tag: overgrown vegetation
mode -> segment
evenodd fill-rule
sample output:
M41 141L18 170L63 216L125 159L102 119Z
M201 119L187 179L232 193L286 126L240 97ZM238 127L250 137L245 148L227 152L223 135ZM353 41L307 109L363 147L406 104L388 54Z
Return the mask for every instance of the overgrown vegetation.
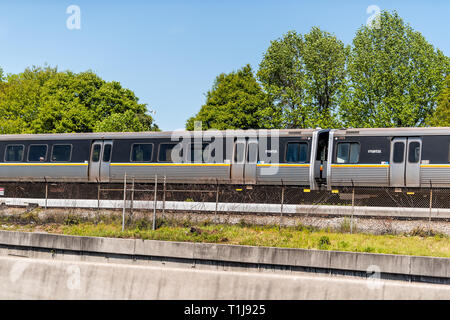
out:
M188 219L172 219L168 218L156 220L157 231L152 230L153 222L146 218L127 219L125 231L121 231L121 217L117 215L98 215L91 219L84 218L73 214L39 217L38 211L34 210L20 215L0 217L0 228L4 230L27 231L41 231L69 235L124 238L215 243L242 245L280 247L379 253L446 257L450 257L450 238L445 235L426 228L418 228L407 234L395 235L380 235L357 233L340 232L339 227L335 230L327 229L326 230L300 224L296 226L279 228L279 225L253 225L243 220L234 225L215 224L208 220L200 222L194 222Z

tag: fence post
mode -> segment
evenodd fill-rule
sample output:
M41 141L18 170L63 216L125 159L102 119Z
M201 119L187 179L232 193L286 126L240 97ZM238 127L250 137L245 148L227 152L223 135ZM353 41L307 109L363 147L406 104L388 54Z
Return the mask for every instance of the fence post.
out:
M156 213L157 195L157 175L155 175L155 179L154 194L153 217L153 226L152 230L156 230Z
M214 221L217 223L218 222L217 219L218 203L219 197L219 185L217 179L216 180L216 197L215 210Z
M126 183L126 173L125 171L124 180L124 188L123 203L123 207L122 224L122 233L124 230L125 218L126 202L126 192L127 188Z
M162 215L162 219L164 219L165 209L166 192L166 175L164 175L163 190L163 202Z
M97 193L97 208L99 212L100 206L100 190L101 192L99 180L97 178L97 184L98 188Z
M353 229L353 219L354 213L355 197L355 189L353 185L353 180L352 182L352 209L350 225L350 232L352 235Z
M47 210L48 193L48 183L46 178L44 176L45 184L46 182L45 193L45 209Z
M132 186L131 203L130 213L131 215L133 214L134 202L134 198L135 182L135 177L133 176L132 182Z
M280 218L279 229L281 229L283 214L284 195L285 188L283 182L284 181L281 181L282 183L281 201L280 214Z
M429 235L431 235L431 218L432 208L433 192L431 180L430 181L430 195L429 212L429 224L428 222Z

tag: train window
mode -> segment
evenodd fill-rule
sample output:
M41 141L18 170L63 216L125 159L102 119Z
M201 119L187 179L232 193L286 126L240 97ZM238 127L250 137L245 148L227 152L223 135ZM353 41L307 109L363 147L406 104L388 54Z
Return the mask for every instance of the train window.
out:
M450 143L449 145L449 150L448 157L448 161L450 164Z
M170 143L162 143L164 144L160 144L159 149L158 161L163 162L173 162L172 156L172 152L173 150L177 145L178 144ZM181 148L180 157L182 157L183 152Z
M33 162L41 162L46 160L47 149L47 145L31 145L29 146L28 155L28 161Z
M235 142L234 149L234 163L244 163L245 155L245 142Z
M110 144L105 144L104 146L103 157L102 161L105 162L109 162L111 157L111 151L112 145Z
M359 162L360 146L358 143L350 143L350 152L349 163L357 163Z
M339 163L358 163L359 161L360 147L359 143L338 143L337 146L337 151L336 162Z
M420 143L418 142L411 142L409 145L409 152L408 161L411 163L415 163L419 162L420 156Z
M250 163L257 163L258 159L258 143L256 142L248 142L247 149L247 162Z
M396 142L394 143L393 154L393 162L396 163L402 163L404 160L404 150L405 146L403 142Z
M100 158L101 145L99 144L95 144L92 152L92 162L98 162Z
M8 145L6 148L5 157L5 161L21 161L23 160L23 156L24 146L22 145Z
M295 142L294 143L290 142L291 143L287 143L286 160L286 162L304 163L307 162L307 143L303 143Z
M131 161L144 162L150 162L152 157L152 154L153 144L133 144L131 154Z
M72 145L53 145L52 152L51 161L60 162L66 162L70 161Z
M204 152L206 148L207 148L209 144L207 143L203 143L200 149L200 145L195 143L190 145L190 152L191 162L195 162L202 163L204 160L205 162L207 161L209 157L205 157ZM211 156L214 157L215 151L214 149Z

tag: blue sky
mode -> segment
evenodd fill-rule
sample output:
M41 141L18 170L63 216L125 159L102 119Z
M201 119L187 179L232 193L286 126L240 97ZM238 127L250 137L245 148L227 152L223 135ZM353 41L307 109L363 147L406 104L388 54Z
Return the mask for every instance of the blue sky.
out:
M416 30L421 32L429 42L450 56L449 23L450 0L421 1L413 0L370 1L358 0L339 1L333 0L277 0L226 0L144 1L132 0L86 1L82 0L60 1L8 1L0 0L0 67L7 73L17 73L32 65L42 66L46 63L59 69L80 72L90 69L107 81L115 80L134 91L142 103L147 103L149 108L156 111L155 120L162 130L183 129L186 119L197 112L205 101L205 94L211 87L216 76L221 73L236 70L248 63L256 70L271 40L275 40L291 29L306 34L313 25L333 33L345 43L350 44L357 29L366 22L370 15L366 11L369 5L376 5L382 10L397 10L401 17ZM65 12L70 5L78 5L81 11L81 30L69 30L65 24L70 15Z

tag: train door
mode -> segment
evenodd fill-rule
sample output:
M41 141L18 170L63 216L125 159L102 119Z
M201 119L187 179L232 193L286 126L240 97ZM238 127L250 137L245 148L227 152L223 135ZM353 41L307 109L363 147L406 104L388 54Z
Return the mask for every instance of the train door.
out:
M245 157L246 159L246 146L247 144L245 139L238 139L234 143L233 149L233 153L231 165L231 179L233 183L244 183Z
M89 164L89 181L109 182L109 174L110 166L112 151L112 140L97 140L92 143L91 149L91 156Z
M412 138L408 138L407 147L408 145L407 152L407 157L405 175L405 182L407 187L420 187L420 170L421 156L422 142L420 138L414 138L410 137Z
M246 148L247 149L246 162L244 166L244 179L246 184L256 184L256 170L257 170L256 166L258 159L258 141L255 139L250 139L252 140L248 140Z
M392 187L420 187L420 168L421 146L422 146L420 138L413 138L400 137L392 139L391 144L390 171L390 182Z

